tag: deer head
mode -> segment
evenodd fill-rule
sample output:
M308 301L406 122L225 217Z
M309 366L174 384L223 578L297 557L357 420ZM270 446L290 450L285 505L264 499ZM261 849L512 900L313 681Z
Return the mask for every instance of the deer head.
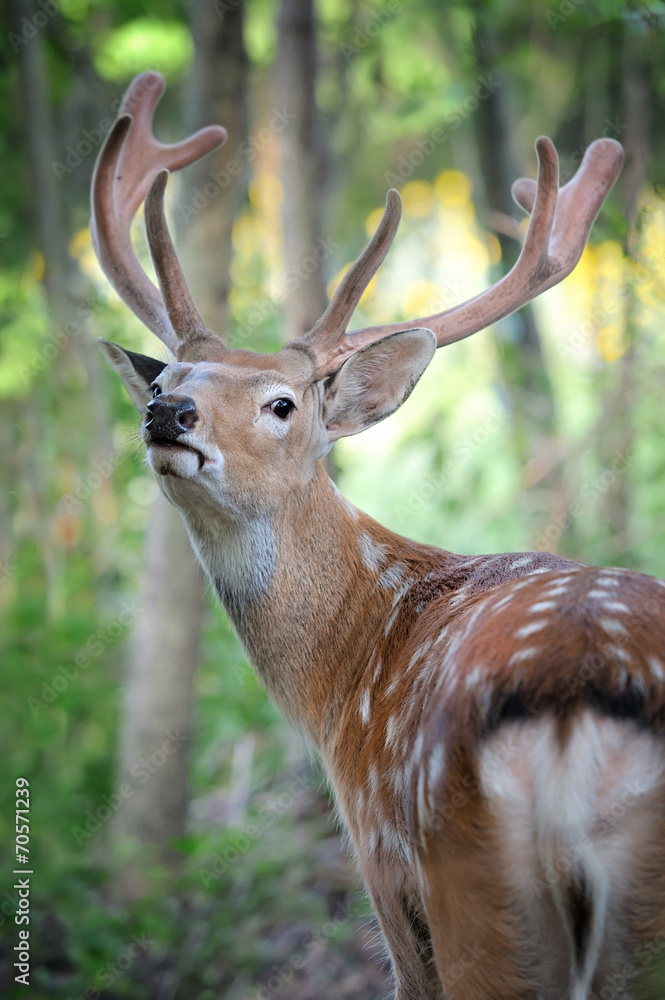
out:
M362 294L388 252L400 221L401 203L397 190L388 191L384 216L367 247L346 274L323 316L308 334L270 355L230 348L204 324L189 295L165 221L163 203L168 173L203 155L226 138L223 128L211 127L174 146L164 146L154 139L151 128L152 113L164 87L159 75L146 72L133 81L99 158L93 181L93 239L102 266L120 296L177 357L169 364L102 341L103 351L124 382L142 417L141 431L151 465L165 494L181 508L197 502L240 517L277 508L288 496L297 497L315 475L315 466L338 438L359 432L390 415L404 402L439 347L459 340L502 318L566 276L578 262L596 214L622 166L621 146L607 138L591 144L576 176L559 192L557 152L548 138L537 139L538 181L518 180L513 189L515 200L532 215L522 252L512 271L493 287L457 307L406 322L351 331L346 330ZM129 233L131 219L144 197L147 238L159 283L159 292L142 270L132 249Z

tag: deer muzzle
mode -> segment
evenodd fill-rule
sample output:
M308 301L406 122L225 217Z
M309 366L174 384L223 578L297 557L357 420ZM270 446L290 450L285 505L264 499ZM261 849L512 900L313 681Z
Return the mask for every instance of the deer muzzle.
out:
M159 396L148 403L145 425L148 431L148 437L152 442L169 444L183 443L178 440L184 434L192 430L198 418L194 401L189 397L185 397L175 400L163 399Z

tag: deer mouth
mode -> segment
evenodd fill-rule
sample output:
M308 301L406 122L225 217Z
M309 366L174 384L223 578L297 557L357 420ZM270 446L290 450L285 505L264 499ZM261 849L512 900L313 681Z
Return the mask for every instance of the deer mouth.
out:
M162 438L156 438L149 441L149 446L168 449L180 449L192 452L198 457L201 467L205 464L206 457L200 449L192 445L177 441L174 441Z
M162 438L152 438L147 442L150 462L156 472L162 475L171 475L180 478L191 478L203 469L206 463L207 457L200 449L188 443Z

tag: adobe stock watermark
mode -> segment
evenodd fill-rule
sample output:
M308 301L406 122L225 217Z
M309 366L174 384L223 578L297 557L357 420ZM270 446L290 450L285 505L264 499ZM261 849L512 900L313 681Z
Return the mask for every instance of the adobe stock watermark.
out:
M113 125L123 101L119 98L112 102L109 107L112 117L103 117L94 129L82 129L81 133L82 138L77 141L75 145L69 144L65 147L63 162L57 160L51 161L51 167L58 181L62 182L65 176L72 173L85 159L100 148ZM152 86L152 77L146 77L141 85L134 84L133 94L136 101L140 102L143 96Z
M15 553L11 553L1 560L0 561L0 583L4 583L8 581L17 567L16 558Z
M621 798L611 804L609 809L601 815L594 815L592 822L593 835L584 832L575 841L559 851L556 859L546 862L543 866L543 878L532 878L529 884L532 891L538 900L546 893L552 892L554 887L563 879L568 879L571 872L577 871L589 853L597 849L601 840L616 831L617 825L626 815L631 804L639 801L645 793L645 787L638 784L627 783Z
M267 319L278 314L278 308L284 301L286 297L286 290L296 291L302 283L310 275L339 248L339 244L335 242L329 237L321 237L313 250L296 265L292 265L282 276L282 289L275 292L272 296L252 305L250 313L234 330L234 337L239 340L248 340L259 326Z
M566 679L567 686L571 694L575 694L581 688L587 687L592 680L602 671L606 671L608 667L615 664L617 655L616 650L624 648L615 642L615 652L612 659L600 652L590 652L583 655L577 665L575 674ZM630 681L627 686L630 687Z
M213 8L217 14L220 20L224 19L225 14L232 12L240 6L243 2L243 0L213 0Z
M68 323L63 330L49 334L40 347L32 349L28 363L17 366L19 374L24 383L30 383L36 375L47 369L49 365L60 353L66 349L72 339L80 335L86 329L83 323L103 310L108 305L108 296L103 293L99 293L93 298L79 303L75 308L76 315L81 319L82 323L74 322Z
M284 790L260 806L254 819L240 830L231 834L225 847L213 853L208 864L199 868L197 872L205 889L227 873L231 867L257 843L267 829L271 828L284 813L291 808L294 802L309 790L310 786L305 777L295 777Z
M38 0L37 6L39 9L34 12L30 18L24 16L20 23L20 33L9 32L6 36L14 52L18 52L22 45L27 45L48 24L49 20L59 14L62 7L66 6L69 0Z
M145 784L189 739L188 735L177 731L167 733L161 747L151 753L149 757L142 757L128 769L134 783L124 782L110 795L102 794L100 803L93 809L88 809L84 814L85 820L82 825L71 825L70 831L77 846L80 847L101 830L102 826L110 820L122 807L124 803L135 795L139 787Z
M62 161L53 160L50 165L58 181L62 182L65 176L70 174L89 156L100 148L113 125L122 101L118 98L109 107L114 117L106 117L100 120L96 128L81 130L81 137L74 145L69 144L65 147Z
M264 983L258 984L254 990L244 996L242 1000L268 1000L277 996L294 983L297 973L304 970L309 960L324 949L327 941L336 935L340 927L352 920L354 915L350 904L339 904L330 919L323 924L316 932L311 932L303 937L298 948L285 963L273 965L270 975Z
M73 658L72 662L58 666L50 681L42 683L39 697L30 696L25 700L33 716L36 717L54 703L78 678L82 672L88 669L125 633L128 628L144 612L142 607L123 602L118 615L104 626L91 634Z
M61 498L61 505L67 514L79 514L83 511L85 502L89 500L102 483L110 478L114 471L123 460L126 454L125 449L112 452L106 459L93 461L90 472L76 477L74 490Z
M461 464L468 460L475 451L487 444L493 434L509 421L509 413L496 407L481 425L454 445L453 452L456 458L445 461L440 470L428 473L418 486L410 488L403 502L395 505L395 512L401 522L408 521L414 512L435 507L447 484L459 471Z
M553 547L560 539L565 531L574 520L582 516L588 508L593 506L615 486L621 476L625 475L634 462L629 452L621 452L617 450L610 466L597 476L585 482L580 491L580 500L571 501L564 512L551 517L544 531L536 532L535 548L539 551L555 551Z
M565 358L571 357L593 342L600 329L619 315L629 298L630 294L628 288L618 288L615 296L608 296L594 309L582 323L569 329L567 342L558 342L559 353Z
M441 981L444 989L451 988L466 976L467 972L478 964L488 953L476 942L472 946L465 942L460 949L460 956L456 962L451 965L446 967L440 974Z
M128 945L116 958L102 966L95 973L93 983L85 989L83 993L75 997L69 995L68 1000L100 1000L106 993L127 971L136 959L144 955L154 946L155 942L144 933L139 936L133 935Z
M388 171L384 173L384 181L391 186L398 186L410 178L418 167L442 145L448 140L450 132L454 131L479 108L480 103L492 95L501 86L501 82L490 72L480 76L472 93L458 104L454 112L445 119L442 126L435 128L424 139L416 140L414 147L409 154L401 156L394 172Z
M523 751L523 745L509 727L501 736L500 740L496 739L491 753L484 757L478 773L465 769L461 782L463 787L458 789L436 803L436 807L428 810L426 825L421 828L420 835L425 842L443 830L446 823L450 823L460 809L465 809L470 798L477 798L484 795L489 783L508 767L511 761ZM431 795L432 788L427 793Z
M621 121L618 116L612 119L607 115L602 122L603 127L601 135L604 138L620 139L629 126ZM567 158L575 170L560 169L560 185L562 185L571 178L581 163L588 147L587 145L582 145Z
M643 294L653 283L658 273L665 265L665 250L653 249L646 255L641 255L636 259L630 275L630 288L628 285L615 289L613 295L609 295L600 302L581 324L569 328L566 341L557 343L559 352L565 358L573 356L581 350L588 347L594 340L600 329L609 321L611 322L619 317L630 298L632 291L638 290Z
M556 10L551 9L546 12L546 18L549 26L554 32L558 26L568 20L576 11L579 7L583 6L586 0L561 0Z
M200 188L195 188L189 203L179 203L176 207L182 219L186 222L199 215L230 183L232 178L240 174L244 163L252 163L258 154L268 146L287 126L297 116L286 109L273 108L268 124L260 129L247 140L240 143L238 147L238 157L230 160L224 169L209 172L207 176L211 179Z
M356 55L363 51L380 32L388 24L399 14L403 11L403 4L398 0L388 0L386 7L375 10L362 27L355 30L353 36L352 43L342 43L341 48L347 63Z
M637 945L628 959L614 972L606 976L598 993L589 994L589 1000L624 1000L628 997L634 995L631 988L630 993L628 988L635 986L634 980L643 975L648 968L659 956L662 961L665 945L665 936L659 936Z

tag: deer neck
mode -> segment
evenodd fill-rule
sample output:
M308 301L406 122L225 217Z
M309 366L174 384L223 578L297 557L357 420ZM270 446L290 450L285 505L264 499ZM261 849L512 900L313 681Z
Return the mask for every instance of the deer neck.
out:
M345 500L320 466L309 490L299 494L289 506L268 517L232 520L224 513L198 515L195 509L184 514L193 545L268 691L291 721L302 727L318 746L326 742L326 730L333 730L336 713L344 711L345 696L358 686L379 643L399 593L447 557L443 551L415 543L386 529Z

